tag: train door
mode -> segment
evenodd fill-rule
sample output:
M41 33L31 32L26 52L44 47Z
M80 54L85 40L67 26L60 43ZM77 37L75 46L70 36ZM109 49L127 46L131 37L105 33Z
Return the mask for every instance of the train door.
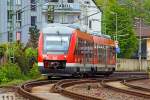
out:
M75 63L80 63L81 65L82 61L82 55L81 57L82 51L82 46L81 42L82 42L80 38L78 38L77 41L75 48L75 54L74 52L75 58Z
M104 46L104 62L106 68L107 66L107 51L108 47L106 46Z
M94 44L93 51L94 49L93 56L93 64L97 64L98 62L98 45L96 44Z

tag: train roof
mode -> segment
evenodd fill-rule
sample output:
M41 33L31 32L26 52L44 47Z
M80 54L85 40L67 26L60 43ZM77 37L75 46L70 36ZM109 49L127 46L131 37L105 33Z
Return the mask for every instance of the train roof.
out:
M76 29L69 27L68 27L64 25L56 24L52 24L54 25L47 25L42 28L42 32L45 34L56 34L54 33L61 34L72 34L72 32Z
M80 29L80 26L77 24L65 25L56 23L54 24L47 24L42 28L42 32L45 34L72 34L73 31L78 30L82 33L86 33L85 32L81 30ZM89 35L105 38L108 39L110 39L112 38L108 35L103 34L99 34L99 32L94 32L91 34L92 33L88 33L84 36Z

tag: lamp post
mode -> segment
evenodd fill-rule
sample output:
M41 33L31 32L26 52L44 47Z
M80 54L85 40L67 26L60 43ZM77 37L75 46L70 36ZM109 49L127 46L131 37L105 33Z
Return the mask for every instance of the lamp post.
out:
M116 24L115 31L116 31L115 34L115 40L117 43L118 37L117 39L118 27L118 16L116 12L109 12L114 15L115 15L115 26ZM117 51L115 55L116 59L116 69L117 67ZM117 45L117 44L116 43L116 45Z
M140 32L139 37L140 35L139 40L139 66L140 64L139 70L143 69L142 68L141 53L141 39L142 29L141 25L142 19L140 17L139 21L140 19L139 28Z
M116 42L117 40L117 35L118 27L117 26L118 26L117 13L115 13L116 22L116 35L115 33L116 37ZM116 69L117 67L117 51L116 53Z
M137 20L137 28L139 28L139 46L138 51L139 65L139 72L142 68L142 59L141 55L142 49L141 51L141 46L142 36L141 38L142 30L142 21L141 17L139 18L135 17L135 20Z

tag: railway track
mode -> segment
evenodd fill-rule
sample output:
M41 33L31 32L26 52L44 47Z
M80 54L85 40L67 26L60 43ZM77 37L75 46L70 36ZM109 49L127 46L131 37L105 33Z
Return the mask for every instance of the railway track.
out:
M140 97L150 98L150 90L148 89L143 88L141 87L130 85L124 80L125 81L121 81L107 82L103 82L102 85L103 86L106 88L107 88L117 91L125 93L132 95L134 95Z
M150 91L145 91L140 88L130 87L132 86L127 83L130 81L142 79L148 78L146 74L142 74L140 78L140 75L137 75L133 74L135 75L130 75L126 77L124 75L121 79L121 76L117 77L113 76L107 77L109 78L105 78L99 77L101 78L96 77L96 78L75 79L71 79L55 80L49 80L35 81L29 82L24 84L19 87L18 92L23 96L30 99L31 100L54 100L52 99L48 99L43 97L45 96L38 96L32 93L31 92L33 87L46 85L51 84L53 84L51 88L51 89L48 90L48 92L52 91L51 92L60 94L69 98L63 99L66 100L73 100L70 98L81 100L103 100L104 98L94 96L86 95L72 91L71 91L67 88L70 87L79 84L77 85L89 83L92 84L97 83L102 85L103 87L112 89L116 91L123 92L132 95L140 97L139 96L150 98L148 97L150 97L148 93ZM118 85L119 83L120 87L114 87ZM126 90L122 90L125 89L126 87ZM142 93L144 94L141 94Z
M19 87L18 92L20 94L24 97L29 99L32 100L46 100L46 99L35 95L31 93L33 87L38 86L40 86L48 84L56 83L58 81L56 80L50 80L52 81L48 80L44 80L46 81L42 80L43 81L38 80L39 81L33 81L25 83Z

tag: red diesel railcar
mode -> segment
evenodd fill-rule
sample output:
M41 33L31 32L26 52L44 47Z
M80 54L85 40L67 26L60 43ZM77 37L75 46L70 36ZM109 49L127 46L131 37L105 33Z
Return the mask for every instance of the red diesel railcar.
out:
M38 65L42 74L48 76L66 76L71 75L75 76L84 75L90 75L101 74L108 75L115 71L115 66L116 62L115 55L115 46L114 41L109 38L105 36L102 36L92 35L85 32L80 31L80 30L62 26L52 26L48 27L48 26L42 29L39 37L38 52Z

